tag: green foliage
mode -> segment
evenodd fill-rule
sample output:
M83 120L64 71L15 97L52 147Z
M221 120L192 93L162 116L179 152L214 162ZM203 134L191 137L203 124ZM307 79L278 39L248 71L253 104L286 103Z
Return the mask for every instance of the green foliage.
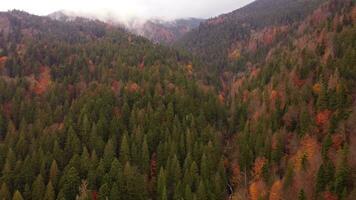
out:
M90 199L94 193L100 199L123 199L127 200L146 199L228 199L227 185L232 185L237 192L246 190L250 183L256 179L264 182L267 192L275 179L283 181L284 196L293 190L296 197L299 189L292 188L301 176L308 175L302 184L312 187L321 195L325 190L337 194L340 199L349 195L354 186L348 176L354 169L346 160L347 151L341 163L334 164L328 156L340 147L333 146L333 136L343 135L341 147L347 146L351 140L355 75L354 65L355 51L355 28L348 18L352 5L345 1L333 1L322 9L328 9L328 21L342 24L334 28L333 24L302 21L322 0L311 2L286 0L258 1L238 11L203 23L200 28L186 35L182 40L195 55L151 43L143 38L132 35L121 29L96 21L81 19L66 22L56 21L16 11L0 13L0 20L9 21L11 34L0 33L0 49L6 49L7 61L0 68L0 199L76 199ZM330 116L326 116L324 126L314 126L317 114L325 110L330 111ZM242 46L240 58L234 61L227 58L230 51ZM265 162L258 177L254 173L257 158L264 158ZM309 45L301 44L304 39L318 37L323 38L321 44L313 42ZM274 35L264 34L283 25L287 32ZM323 160L318 172L310 171L318 167L319 152L314 152L320 147ZM306 199L305 191L301 189L297 198ZM295 161L301 161L302 170L295 169ZM304 153L301 160L293 158L300 152ZM315 144L303 144L311 137ZM250 49L255 41L257 46L255 51ZM329 62L324 56L331 52ZM257 41L260 33L263 40L271 41Z
M61 191L60 192L63 198L68 199L75 199L80 184L80 180L79 175L76 169L72 167L73 168L71 168L64 172L64 174L61 179L60 184Z

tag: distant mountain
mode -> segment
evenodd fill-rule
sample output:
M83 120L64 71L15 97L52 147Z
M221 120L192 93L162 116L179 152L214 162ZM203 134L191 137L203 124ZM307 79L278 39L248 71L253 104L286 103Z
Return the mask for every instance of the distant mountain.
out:
M147 38L156 43L171 44L179 39L186 34L186 33L199 26L200 23L204 21L203 19L191 18L181 19L171 21L159 20L149 20L142 24L142 26L131 29L133 32L143 36Z
M145 20L139 18L135 18L127 20L120 19L110 16L100 20L113 25L120 26L135 34L142 36L150 40L155 43L170 44L174 43L179 39L185 34L195 28L199 26L200 23L204 21L203 19L195 18L189 18L172 20L154 19ZM72 21L82 15L80 14L71 12L62 10L64 11L57 11L48 15L51 19L63 21ZM86 16L84 17L94 19L99 19L94 15Z

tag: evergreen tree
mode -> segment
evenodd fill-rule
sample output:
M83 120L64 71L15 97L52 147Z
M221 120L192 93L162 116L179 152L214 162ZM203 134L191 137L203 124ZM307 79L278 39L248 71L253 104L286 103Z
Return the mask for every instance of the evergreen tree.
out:
M305 135L308 131L309 130L310 122L311 119L308 112L307 108L305 106L302 108L302 112L300 113L299 122L300 120L299 132L301 136Z
M203 182L201 181L200 181L197 192L197 199L200 200L207 200L207 197L205 187Z
M45 200L55 200L55 192L51 182L50 180L47 185L45 194L44 199Z
M167 199L166 179L166 176L165 171L161 166L159 173L157 184L157 188L158 198L161 199Z
M321 86L319 94L317 100L317 106L319 110L324 110L328 108L328 96L327 85L324 80L323 76L321 76L320 79L320 84Z
M121 196L118 184L115 182L112 186L110 192L110 198L108 199L113 200L120 200L121 198Z
M65 199L75 199L80 184L80 180L79 175L76 169L73 167L66 171L61 180L60 185L61 190L60 190Z
M42 200L44 196L46 186L45 185L43 179L41 175L38 175L32 186L32 199L35 200Z
M150 161L149 155L149 151L147 141L147 136L145 136L144 139L142 146L141 159L140 159L141 161L140 166L142 166L142 170L144 173L148 173L149 167L149 159Z
M123 165L127 164L125 163L129 161L130 161L130 150L129 145L126 134L125 134L122 139L120 147L120 160Z
M99 192L99 200L105 200L109 198L110 194L110 190L108 185L106 184L108 183L105 183L100 187Z
M10 199L11 194L10 193L9 189L6 183L3 182L1 186L0 193L0 199Z
M12 200L24 200L21 194L18 190L16 190L13 196Z

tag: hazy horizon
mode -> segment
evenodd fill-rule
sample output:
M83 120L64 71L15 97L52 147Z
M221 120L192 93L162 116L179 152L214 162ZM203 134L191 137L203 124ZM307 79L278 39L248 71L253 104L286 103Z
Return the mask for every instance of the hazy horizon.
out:
M97 4L82 0L73 1L65 0L35 0L29 1L14 0L3 2L0 6L0 11L6 11L15 9L24 11L38 15L46 15L58 11L66 11L76 15L96 17L96 18L104 20L110 18L117 18L121 20L128 20L137 18L146 19L158 18L161 19L170 19L187 18L191 17L196 18L208 18L232 11L241 7L253 1L254 0L194 0L196 1L186 0L175 1L169 0L101 0L99 5Z

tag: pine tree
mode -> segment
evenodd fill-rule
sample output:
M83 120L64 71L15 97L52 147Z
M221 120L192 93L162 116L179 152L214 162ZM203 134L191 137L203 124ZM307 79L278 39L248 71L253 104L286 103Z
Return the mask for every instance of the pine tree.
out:
M317 99L317 106L319 110L324 110L328 108L328 96L327 85L324 80L323 76L320 77L320 83L321 81L320 86L321 84L320 92Z
M209 170L207 160L207 158L205 154L204 153L201 159L200 173L202 178L205 179L209 179Z
M67 133L67 136L64 150L66 154L66 159L72 158L71 157L75 154L80 154L81 148L82 150L81 143L73 128L71 127L70 127Z
M140 166L142 167L142 171L145 173L148 173L149 167L150 158L149 157L149 151L147 141L147 136L145 136L143 142L142 147L141 158L141 162Z
M311 119L308 112L307 108L304 106L303 105L302 112L300 113L299 122L300 120L299 130L300 136L301 136L305 135L308 131L309 130L310 122Z
M18 190L16 190L13 196L12 200L24 200L21 194Z
M207 200L207 197L205 187L203 182L201 181L200 181L197 192L197 199L200 200Z
M157 183L157 192L159 197L157 198L162 199L167 198L166 184L167 184L166 176L165 171L162 166L160 169L160 170ZM165 195L164 193L165 191Z
M82 121L80 134L81 140L85 145L89 140L89 136L91 128L89 120L87 115L85 114Z
M45 194L44 199L45 200L55 200L55 192L51 182L50 180L47 185Z
M99 200L106 200L108 199L110 195L110 191L109 187L107 183L105 183L100 187L99 192Z
M349 168L348 168L346 160L344 159L341 163L337 170L335 176L334 191L340 198L343 194L344 190L346 190L348 185L349 175Z
M118 184L115 182L112 186L110 192L110 198L108 199L113 200L120 200L121 198L121 196Z
M0 193L0 199L10 199L10 195L11 195L8 187L6 183L4 181L1 186Z
M64 195L65 199L75 199L80 184L80 180L79 175L76 169L73 167L66 171L61 180L60 185L61 193Z
M115 154L115 148L113 144L113 141L110 139L109 139L105 147L104 152L103 158L105 169L109 169L113 160L116 155Z
M126 134L125 134L122 139L120 147L120 152L119 159L120 157L120 161L124 166L126 163L126 162L130 161L130 150L129 145Z
M38 175L32 186L32 199L35 200L42 200L44 196L46 186L45 185L43 179L41 175Z
M184 197L186 198L183 198L188 200L189 199L193 199L193 195L191 189L189 185L186 185L185 188L184 193Z

